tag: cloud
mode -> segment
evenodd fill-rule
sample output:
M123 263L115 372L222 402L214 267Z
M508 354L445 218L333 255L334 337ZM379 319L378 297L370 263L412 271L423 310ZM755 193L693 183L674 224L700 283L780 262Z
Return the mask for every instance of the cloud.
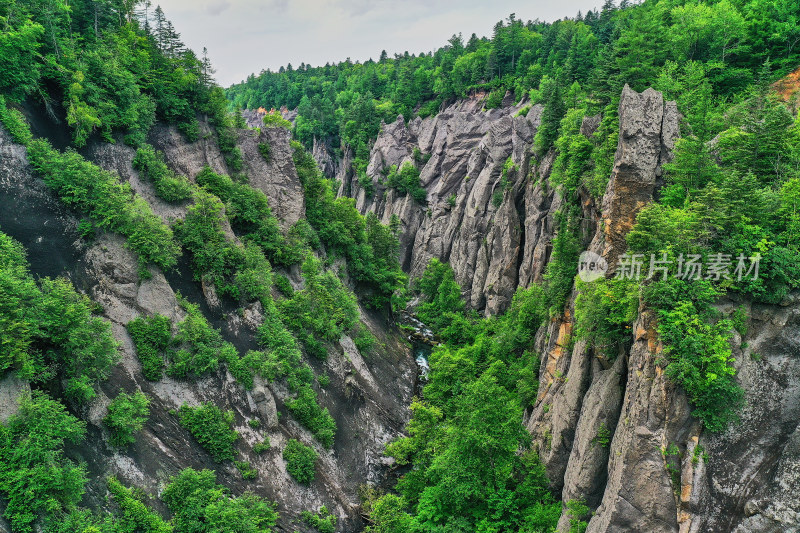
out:
M209 15L213 16L217 16L231 7L231 3L227 0L218 0L207 5L205 10Z

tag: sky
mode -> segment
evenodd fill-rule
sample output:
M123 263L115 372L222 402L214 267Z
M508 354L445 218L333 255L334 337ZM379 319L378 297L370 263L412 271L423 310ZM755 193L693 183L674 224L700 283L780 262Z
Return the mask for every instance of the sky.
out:
M515 12L517 19L551 21L600 7L603 0L245 0L152 0L154 6L159 4L182 36L184 43L199 54L205 46L216 70L216 80L224 87L242 81L250 74L269 69L276 70L290 62L295 68L304 62L316 66L345 60L362 61L372 58L377 60L383 49L391 55L407 51L417 54L434 50L444 45L452 34L462 33L466 41L473 32L480 36L490 36L495 23Z

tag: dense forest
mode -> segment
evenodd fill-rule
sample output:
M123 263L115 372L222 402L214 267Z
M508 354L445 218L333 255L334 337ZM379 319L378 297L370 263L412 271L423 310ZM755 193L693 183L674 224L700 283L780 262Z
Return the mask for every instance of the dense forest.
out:
M685 256L760 259L759 279L720 276L700 279L606 279L577 287L575 340L586 340L595 355L612 362L630 338L630 327L642 307L656 312L666 375L684 390L705 430L718 433L736 422L744 397L732 363L731 332L746 327L741 311L723 317L712 305L725 293L764 303L777 303L800 284L800 129L796 102L784 102L772 84L800 64L800 14L793 0L647 0L639 4L606 2L602 9L550 23L509 18L496 24L491 38L453 36L440 50L420 55L382 53L378 61L265 71L225 90L216 85L209 60L187 49L161 9L135 0L8 0L0 2L0 121L18 144L25 145L31 166L52 192L81 217L80 232L87 241L104 231L120 234L138 259L141 278L173 268L185 253L195 278L235 303L258 302L264 311L255 349L242 354L209 323L196 304L179 297L184 319L174 322L162 315L138 316L126 324L146 380L195 380L223 367L248 391L256 376L285 385L292 395L285 409L324 451L337 440L336 422L317 397L329 377L316 374L309 362L326 359L328 346L347 333L365 354L378 342L359 319L359 305L390 316L417 297L416 314L442 341L430 356L431 372L403 436L385 449L398 465L399 482L388 490L364 486L361 499L369 533L442 532L552 532L565 507L572 532L584 531L590 510L579 500L564 502L549 490L544 468L521 421L537 400L540 357L533 349L535 332L550 319L563 315L576 277L581 244L580 201L603 198L617 145L619 96L625 83L640 91L652 86L676 102L682 115L681 134L657 201L643 209L627 238L630 251L676 263ZM532 148L533 157L555 156L549 183L563 199L543 283L519 289L506 313L486 319L467 307L450 266L434 259L411 285L398 260L400 220L383 225L374 213L363 214L323 175L309 150L317 138L336 156L352 150L354 172L361 178L382 123L435 115L446 104L477 94L490 109L512 101L545 106ZM158 498L166 519L139 490L108 478L109 511L84 508L88 471L64 451L87 438L84 410L119 359L119 347L100 308L65 279L34 278L20 244L0 232L0 378L13 374L33 387L9 422L0 425L0 494L3 515L17 532L268 532L279 519L275 504L251 492L233 496L209 470L186 469L170 477ZM306 216L283 232L264 193L248 184L235 131L244 126L238 109L284 107L299 111L293 124L268 114L264 128L291 128L292 161L303 189ZM237 453L231 413L207 402L175 410L175 421L220 464L233 464L245 480L259 475ZM175 125L188 142L200 140L205 123L224 156L228 175L206 168L192 179L175 173L147 140L156 122ZM133 165L166 204L187 205L186 216L167 225L128 184L84 158L79 150L92 142L122 142L136 149ZM139 391L119 392L102 421L114 446L124 451L149 418L149 399ZM33 135L22 110L37 105L68 124L72 146L63 150ZM281 453L293 482L306 486L315 480L318 451L292 438ZM417 167L386 169L390 186L425 203ZM303 517L317 531L335 531L337 518L324 508ZM591 139L580 133L582 118L595 115L602 119ZM304 288L295 289L284 273L298 271ZM251 448L257 454L271 449L267 438ZM270 145L261 145L261 156L270 159Z
M559 227L543 284L519 291L509 311L499 318L481 319L467 311L448 265L434 262L414 287L423 300L417 315L435 330L444 343L430 356L431 373L422 398L413 404L408 436L390 444L386 453L411 469L390 493L368 497L372 533L412 531L548 531L556 525L563 504L552 499L526 433L518 422L524 410L535 403L539 357L531 351L533 334L549 317L561 315L573 284L581 241L578 201L587 194L599 201L605 190L617 141L619 96L625 83L639 92L652 86L678 102L683 128L659 201L644 209L628 238L629 251L675 264L689 256L728 258L727 274L702 278L610 279L582 285L575 306L576 340L586 339L596 355L612 362L626 342L641 304L657 313L666 374L686 391L698 417L708 431L721 431L737 419L744 395L735 378L730 345L732 331L745 329L742 311L723 317L711 305L727 292L774 304L800 285L797 206L800 201L800 124L793 114L798 102L783 102L770 85L800 65L800 13L792 2L649 0L639 4L606 2L602 9L551 23L510 18L496 24L491 38L453 36L444 47L425 55L398 54L360 63L348 61L322 67L303 65L255 74L226 91L233 107L297 108L294 134L306 146L323 139L335 155L351 149L354 156L353 169L370 195L371 179L364 176L371 146L383 122L429 116L456 99L485 94L484 108L500 107L507 99L545 106L532 151L538 158L555 149L556 159L549 181L566 201L557 215ZM755 280L732 276L738 258L760 259L761 276ZM589 510L580 501L564 502L574 531L584 531ZM582 118L600 113L601 127L589 140L579 132Z
M356 171L364 171L371 141L376 137L381 121L393 122L400 113L405 119L436 114L442 104L478 92L487 92L486 108L498 107L509 90L517 101L526 97L534 104L540 102L548 109L544 147L550 147L575 83L589 95L590 113L599 111L619 96L624 83L639 91L656 84L665 64L692 64L702 69L715 97L732 99L756 80L763 64L769 60L770 73L784 73L796 68L800 54L800 22L795 4L790 0L768 1L736 0L689 2L682 0L645 1L638 6L624 0L618 8L612 0L607 0L600 10L548 23L536 20L525 22L513 15L495 25L492 37L452 35L447 45L425 55L381 53L379 59L356 64L349 60L321 67L287 65L277 72L265 71L227 89L227 96L233 105L252 109L286 107L299 110L294 132L299 140L310 147L313 138L325 140L334 151L346 147L354 152Z

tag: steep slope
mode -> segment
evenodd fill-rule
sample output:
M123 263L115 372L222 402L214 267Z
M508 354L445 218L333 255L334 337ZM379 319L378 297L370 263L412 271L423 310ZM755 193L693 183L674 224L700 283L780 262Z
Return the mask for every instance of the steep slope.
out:
M119 236L101 232L94 241L83 240L77 230L79 218L59 202L28 165L25 148L13 142L4 128L0 128L0 160L4 169L0 189L0 228L28 248L33 273L38 276L65 276L102 306L102 316L112 322L114 335L120 341L122 361L103 384L98 398L85 407L73 406L89 423L89 436L84 444L70 449L69 456L87 463L92 481L84 502L91 507L107 507L105 478L114 474L126 485L139 487L155 497L167 479L187 467L216 469L219 480L235 494L251 490L278 503L279 525L286 530L304 530L298 520L301 513L325 505L340 518L338 531L360 530L358 488L365 483L383 483L388 475L382 447L400 432L407 421L406 406L410 402L417 370L407 344L378 312L361 309L361 320L379 341L370 355L362 355L348 336L330 347L327 361L312 361L316 373L329 375L330 384L320 391L320 403L329 409L340 428L332 450L325 450L289 413L284 404L292 395L284 385L256 378L255 386L248 392L223 368L199 380L178 380L166 377L155 383L144 379L134 346L124 326L137 316L159 313L176 321L186 317L175 293L198 305L214 326L243 353L257 347L255 333L262 320L260 303L237 309L230 301L216 299L209 287L194 281L187 261L182 259L176 271L164 273L151 266L149 280L141 277L136 258ZM266 130L257 137L252 131L240 131L238 138L251 184L265 192L285 229L304 216L302 187L295 172L287 130ZM259 473L255 481L244 480L231 463L217 464L178 423L172 412L183 404L196 405L206 401L235 412L235 428L241 435L236 447ZM174 128L157 124L147 140L163 152L169 167L191 179L207 165L220 172L227 171L221 152L207 135L195 143L186 142ZM136 151L124 145L93 142L83 151L90 161L121 176L166 222L185 216L188 205L168 204L157 198L150 182L142 178L131 164ZM108 444L109 433L102 422L109 402L121 390L143 390L151 401L151 417L134 444L128 450L118 450ZM307 489L289 477L281 452L289 438L296 438L315 447L320 456L317 478ZM3 381L2 411L6 420L22 387L10 376ZM258 142L269 142L273 150L269 164L257 152ZM261 456L250 449L267 435L272 448ZM301 286L298 268L287 273L294 283ZM57 133L57 125L50 125L37 133ZM259 430L247 423L259 419Z

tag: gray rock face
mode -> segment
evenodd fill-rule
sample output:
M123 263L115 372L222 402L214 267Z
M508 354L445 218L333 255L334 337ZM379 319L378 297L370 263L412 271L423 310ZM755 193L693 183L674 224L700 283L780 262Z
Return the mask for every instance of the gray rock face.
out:
M241 130L238 136L238 145L242 151L244 162L244 170L248 176L250 185L263 191L268 197L271 209L286 230L305 215L304 194L292 158L292 150L289 144L291 137L290 132L283 128L261 128L260 132ZM270 154L268 162L259 151L259 144L268 145Z
M523 209L530 158L529 149L540 120L541 106L534 106L526 116L515 116L521 105L483 111L481 98L473 98L448 107L435 116L404 123L401 116L393 123L384 125L372 149L366 176L372 179L375 193L369 198L356 179L341 171L348 166L342 164L337 178L343 183L339 194L350 192L362 212L374 211L384 223L396 214L402 222L401 251L404 266L414 279L421 275L430 259L435 257L450 262L470 307L491 313L505 309L518 284L525 229L518 210ZM384 186L384 169L405 163L415 164L419 169L421 183L428 193L425 206ZM502 168L509 158L515 166L507 177L502 179Z

